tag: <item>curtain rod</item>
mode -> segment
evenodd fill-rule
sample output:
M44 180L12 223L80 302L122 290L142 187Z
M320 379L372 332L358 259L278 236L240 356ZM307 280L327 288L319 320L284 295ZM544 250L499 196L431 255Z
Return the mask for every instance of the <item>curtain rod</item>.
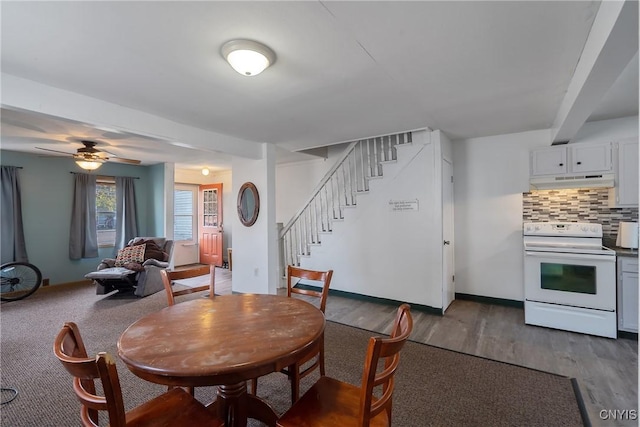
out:
M0 166L5 167L14 167L19 169L23 169L23 167L19 166L2 165L1 165Z
M112 176L115 177L119 177L136 179L140 179L139 177L135 177L119 176ZM70 171L71 174L84 174L80 172L76 172Z

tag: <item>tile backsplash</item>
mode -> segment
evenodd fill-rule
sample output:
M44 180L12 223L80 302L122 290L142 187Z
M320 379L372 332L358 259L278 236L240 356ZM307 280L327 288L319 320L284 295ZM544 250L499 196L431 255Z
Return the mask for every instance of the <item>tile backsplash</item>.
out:
M613 239L617 236L619 222L638 222L638 208L608 208L608 188L594 188L592 189L573 189L534 191L523 194L523 222L537 222L556 221L601 223L603 228L603 237Z

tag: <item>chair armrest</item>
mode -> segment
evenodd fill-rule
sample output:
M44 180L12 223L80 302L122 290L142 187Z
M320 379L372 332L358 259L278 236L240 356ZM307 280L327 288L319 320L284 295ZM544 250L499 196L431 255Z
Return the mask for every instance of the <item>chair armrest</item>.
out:
M115 259L107 258L105 259L103 259L99 265L98 264L97 270L101 270L107 268L113 268L115 265Z
M145 267L150 266L155 266L161 268L168 268L169 264L169 262L160 261L152 258L148 258L142 265Z

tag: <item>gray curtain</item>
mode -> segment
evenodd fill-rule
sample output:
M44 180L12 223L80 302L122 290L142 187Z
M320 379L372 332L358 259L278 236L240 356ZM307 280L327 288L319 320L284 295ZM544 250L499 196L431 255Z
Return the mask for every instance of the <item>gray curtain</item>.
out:
M1 166L1 178L0 182L1 186L0 207L1 240L0 255L2 264L15 261L28 262L23 228L22 215L20 186L18 172L19 168L12 166Z
M134 178L128 177L116 177L116 226L115 249L123 248L127 242L133 238L138 236L137 221L135 202Z
M87 174L78 173L74 174L75 181L71 220L69 248L69 255L70 259L93 258L98 257L97 228L96 230L96 176Z

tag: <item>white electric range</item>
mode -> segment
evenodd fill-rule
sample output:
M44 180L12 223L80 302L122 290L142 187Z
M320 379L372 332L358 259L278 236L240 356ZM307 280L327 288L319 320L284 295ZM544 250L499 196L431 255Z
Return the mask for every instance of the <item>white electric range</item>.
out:
M542 222L540 223L525 223L523 227L524 263L525 323L559 329L613 338L617 338L616 301L616 252L602 245L602 225L592 223Z

